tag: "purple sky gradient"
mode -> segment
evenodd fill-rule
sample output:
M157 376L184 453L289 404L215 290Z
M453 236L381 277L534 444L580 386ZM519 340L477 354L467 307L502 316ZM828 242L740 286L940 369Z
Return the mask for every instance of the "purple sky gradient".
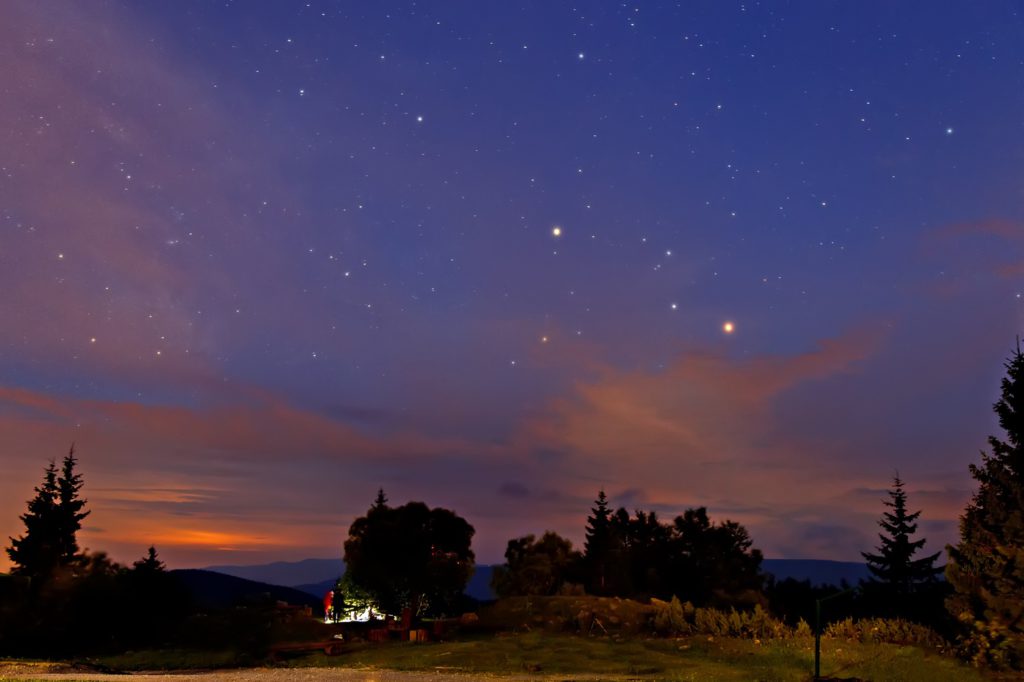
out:
M394 503L414 499L455 509L475 526L478 561L498 562L509 537L553 529L579 542L590 501L603 486L614 504L672 516L695 504L745 524L768 557L854 559L873 546L885 488L898 468L933 550L952 540L972 484L966 469L996 427L992 411L1004 360L1024 326L1024 29L1017 3L856 3L509 3L6 2L0 9L0 463L0 536L20 534L19 515L48 462L76 442L92 510L82 543L129 562L153 542L172 567L339 555L348 525L382 486Z

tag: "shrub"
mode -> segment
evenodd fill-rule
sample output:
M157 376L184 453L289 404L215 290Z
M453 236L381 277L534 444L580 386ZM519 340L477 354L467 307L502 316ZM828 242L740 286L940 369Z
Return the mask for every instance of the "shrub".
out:
M932 629L922 625L901 619L889 619L873 618L856 621L850 618L829 624L823 633L827 637L867 643L877 643L908 644L943 650L947 645L946 641Z
M773 617L759 605L748 611L738 611L734 609L727 611L710 608L695 608L688 602L682 603L674 596L670 603L655 599L651 601L654 611L652 618L652 626L656 632L673 635L702 635L764 639L775 639L793 636L793 630Z
M652 606L654 606L653 625L656 632L677 635L688 634L692 631L691 622L687 619L685 609L677 597L673 596L672 600L668 602L656 599L651 600ZM692 615L693 607L687 601L687 605Z
M807 622L802 618L800 618L796 626L795 631L795 635L798 637L808 637L813 636L813 632L811 628Z

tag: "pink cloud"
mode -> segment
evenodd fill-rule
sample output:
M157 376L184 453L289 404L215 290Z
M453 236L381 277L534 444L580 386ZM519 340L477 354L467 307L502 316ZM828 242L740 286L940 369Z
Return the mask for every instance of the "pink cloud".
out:
M885 342L877 326L859 328L798 355L733 358L718 352L684 352L662 372L625 371L608 367L598 379L578 383L570 394L549 405L547 413L527 423L518 443L523 449L540 444L564 455L553 464L578 496L593 495L600 486L612 491L636 487L644 502L671 515L690 506L707 505L714 516L728 516L748 524L759 546L772 555L801 552L808 556L856 559L859 545L870 541L880 506L875 500L858 497L839 507L835 502L853 488L886 483L885 474L839 456L843 451L822 452L822 444L791 429L781 420L776 408L791 390L820 384L834 402L845 378L858 375ZM946 504L931 506L932 519L956 517L953 509ZM813 528L846 528L845 535L814 534Z

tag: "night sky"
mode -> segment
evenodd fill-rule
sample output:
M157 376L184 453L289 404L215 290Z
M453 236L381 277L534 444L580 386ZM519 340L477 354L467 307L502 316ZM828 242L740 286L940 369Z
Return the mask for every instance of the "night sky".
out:
M603 486L615 506L657 510L666 520L696 504L745 524L766 556L854 560L874 546L884 490L898 469L933 552L952 540L972 483L967 470L996 428L992 412L1004 361L1024 326L1024 24L1020 2L425 2L67 2L24 0L0 8L0 538L23 532L18 516L47 464L75 441L92 511L80 542L131 562L151 543L173 567L339 555L348 526L382 487L395 504L414 499L456 510L475 526L477 561L498 562L510 537L552 529L579 542L590 503Z

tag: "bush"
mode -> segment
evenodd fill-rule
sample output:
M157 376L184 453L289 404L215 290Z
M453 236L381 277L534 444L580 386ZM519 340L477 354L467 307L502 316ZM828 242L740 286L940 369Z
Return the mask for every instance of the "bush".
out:
M709 608L695 608L688 602L682 603L674 596L670 602L652 599L654 610L652 625L656 632L672 635L702 635L764 639L775 639L791 637L794 633L792 629L773 617L759 605L748 611L738 611L734 609L727 611Z
M865 643L885 643L922 646L941 650L947 648L947 642L933 630L925 626L901 619L889 619L873 618L856 621L851 618L828 624L823 634L827 637Z
M671 602L666 602L652 598L651 603L654 608L654 614L652 618L652 623L655 631L662 634L690 634L692 630L691 624L693 608L689 602L685 603L690 612L690 618L688 618L683 606L677 597L673 596Z

